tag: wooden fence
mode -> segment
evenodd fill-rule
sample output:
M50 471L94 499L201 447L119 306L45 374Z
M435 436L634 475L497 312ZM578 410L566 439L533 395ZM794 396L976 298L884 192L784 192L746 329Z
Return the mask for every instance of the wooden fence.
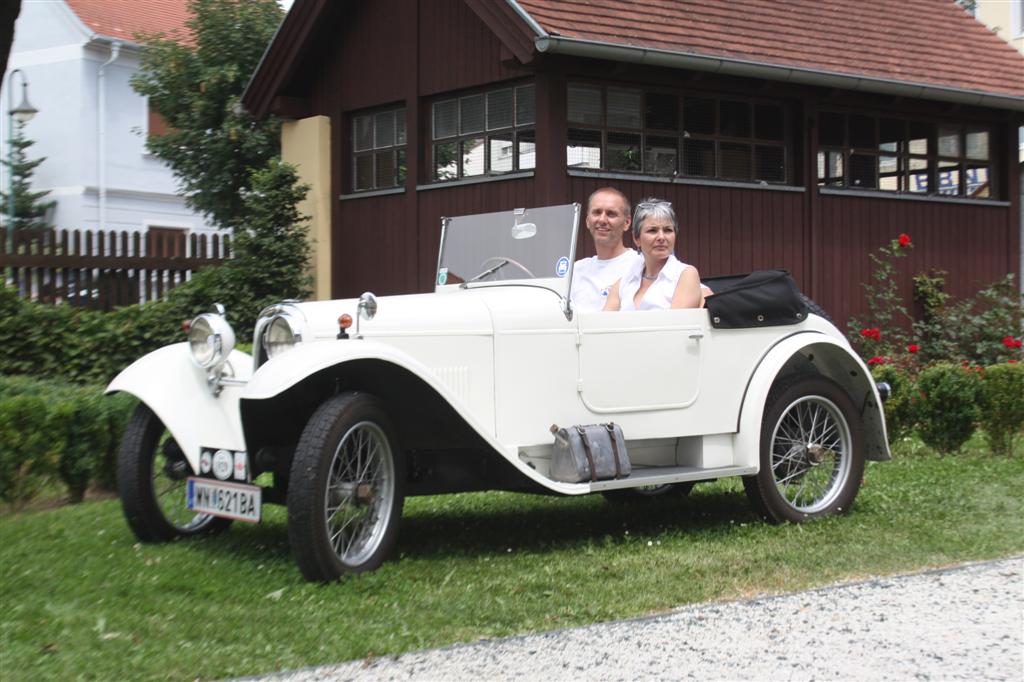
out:
M230 238L222 235L204 235L158 232L143 233L32 229L16 229L12 235L4 232L0 241L0 265L8 284L15 287L21 296L47 303L64 303L93 309L108 310L120 306L157 300L190 277L191 273L202 268L221 263L230 256ZM13 248L8 248L9 240L13 240Z

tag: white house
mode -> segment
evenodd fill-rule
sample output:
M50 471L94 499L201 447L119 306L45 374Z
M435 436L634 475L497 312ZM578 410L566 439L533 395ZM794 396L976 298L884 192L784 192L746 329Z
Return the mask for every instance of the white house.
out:
M150 114L146 99L132 89L129 80L138 69L141 46L136 41L136 33L171 33L182 28L187 17L186 0L24 0L17 23L1 97L4 155L9 151L9 106L21 103L22 76L28 80L28 98L38 113L25 127L25 136L36 143L29 150L30 158L47 158L33 173L33 190L48 190L58 205L48 221L59 229L116 230L184 234L216 231L203 217L187 208L168 166L145 150L146 135L158 134L162 120ZM4 167L1 181L6 189L9 179ZM10 77L14 68L22 72Z

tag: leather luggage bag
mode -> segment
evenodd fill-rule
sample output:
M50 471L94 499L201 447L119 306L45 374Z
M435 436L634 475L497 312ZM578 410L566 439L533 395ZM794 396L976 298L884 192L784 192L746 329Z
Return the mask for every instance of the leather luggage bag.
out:
M559 428L556 424L551 427L555 440L551 463L550 477L556 481L572 483L622 478L631 474L631 465L627 454L621 427L613 423L581 425Z

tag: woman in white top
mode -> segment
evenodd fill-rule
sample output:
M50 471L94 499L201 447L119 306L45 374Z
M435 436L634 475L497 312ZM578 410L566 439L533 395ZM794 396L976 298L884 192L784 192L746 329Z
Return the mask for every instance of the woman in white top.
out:
M694 267L681 262L674 255L677 223L674 211L670 202L656 199L647 199L637 205L633 217L633 236L644 258L628 271L609 291L604 311L680 308L693 308L702 306L703 300L698 270Z

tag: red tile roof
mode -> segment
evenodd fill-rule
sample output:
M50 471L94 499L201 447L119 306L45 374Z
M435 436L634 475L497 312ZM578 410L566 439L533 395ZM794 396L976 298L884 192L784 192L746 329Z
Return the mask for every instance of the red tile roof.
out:
M175 32L183 36L187 34L186 21L190 16L187 6L187 0L66 0L67 4L88 28L100 35L136 43L136 34L150 34L163 33L173 38Z
M1018 98L1024 97L1024 57L950 0L518 0L518 4L545 32L566 38L783 67L795 67L812 71L987 93Z

